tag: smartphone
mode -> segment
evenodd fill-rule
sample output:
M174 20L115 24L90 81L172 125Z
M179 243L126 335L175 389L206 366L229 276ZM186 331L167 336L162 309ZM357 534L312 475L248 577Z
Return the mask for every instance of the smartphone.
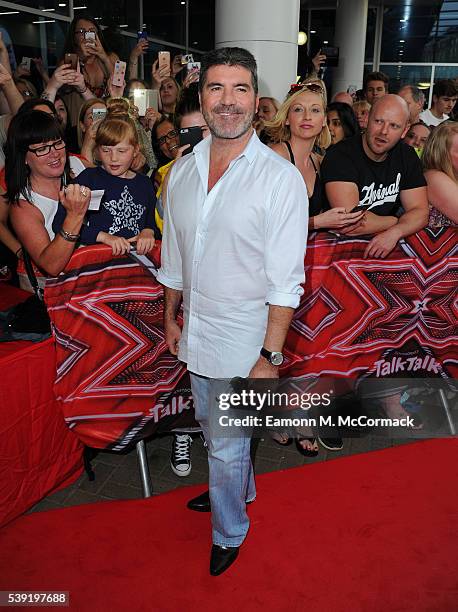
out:
M350 211L352 213L357 212L364 211L368 210L369 206L370 205L362 205L360 204L356 206Z
M170 76L171 72L170 65L170 52L166 51L159 51L158 56L158 67L161 72L166 76Z
M23 57L21 62L21 66L25 69L30 72L31 68L31 58L29 57Z
M137 42L138 42L143 39L146 40L147 40L148 36L148 34L146 31L142 30L137 32Z
M194 62L194 59L192 54L188 54L184 55L180 55L181 63L183 66L188 64Z
M191 145L183 151L183 155L190 153L193 149L196 144L203 140L203 135L202 128L198 126L194 126L187 128L181 128L179 131L179 140L180 146L187 144Z
M92 116L93 122L101 120L105 118L107 113L107 109L105 108L93 108L92 111Z
M138 109L140 117L145 117L147 108L152 108L158 111L158 90L142 89L133 89L133 103Z
M86 42L92 45L95 45L96 37L96 33L91 31L86 31L84 34L84 38Z
M70 64L71 69L76 70L77 70L78 59L77 54L71 53L66 53L64 57L64 63L66 64Z
M123 61L117 60L115 64L114 70L112 78L112 83L113 85L122 87L124 84L124 80L127 64Z
M188 75L192 73L198 73L200 72L201 64L200 62L191 62L187 64L187 73Z
M339 62L339 47L324 46L321 49L322 54L326 55L326 67L337 67Z

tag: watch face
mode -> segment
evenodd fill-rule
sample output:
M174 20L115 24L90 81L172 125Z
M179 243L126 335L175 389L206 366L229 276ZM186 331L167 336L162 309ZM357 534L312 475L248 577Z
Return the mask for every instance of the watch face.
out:
M284 360L284 357L282 353L278 352L272 352L270 360L272 364L273 365L278 366L282 364Z

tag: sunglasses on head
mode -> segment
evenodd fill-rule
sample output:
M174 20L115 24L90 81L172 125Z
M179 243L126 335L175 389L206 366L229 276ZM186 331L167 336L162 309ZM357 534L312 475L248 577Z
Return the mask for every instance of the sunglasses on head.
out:
M289 89L288 95L291 95L301 90L306 89L314 93L318 93L323 94L323 89L321 85L317 83L313 82L309 82L307 83L299 83L291 84L290 91Z

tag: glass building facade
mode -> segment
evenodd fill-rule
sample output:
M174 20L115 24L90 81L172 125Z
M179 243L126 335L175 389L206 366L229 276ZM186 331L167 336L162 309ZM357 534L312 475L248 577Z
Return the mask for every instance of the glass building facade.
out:
M365 58L365 71L381 70L390 77L390 91L396 92L405 84L413 84L421 88L430 103L432 95L432 84L440 78L458 78L458 1L418 0L386 0L378 2L369 2L366 37ZM301 26L307 26L304 30L308 34L309 51L312 55L324 44L333 45L335 28L335 2L321 2L319 6L314 2L301 2Z
M150 48L140 69L147 79L158 50L168 50L173 54L192 52L196 61L205 50L213 48L215 32L215 0L172 0L163 3L134 0L24 0L16 3L0 0L0 24L4 37L13 42L17 61L24 57L42 57L46 66L52 71L60 57L69 23L77 14L88 13L98 20L122 59L126 59L137 40L137 30L146 30L150 43ZM416 0L388 0L369 3L366 40L365 71L382 70L390 76L390 91L396 91L405 83L415 84L423 89L428 99L432 85L438 78L456 78L458 74L458 1ZM336 2L323 0L319 3L302 0L299 29L307 33L307 45L299 49L299 75L307 53L311 57L324 45L333 45L336 19Z

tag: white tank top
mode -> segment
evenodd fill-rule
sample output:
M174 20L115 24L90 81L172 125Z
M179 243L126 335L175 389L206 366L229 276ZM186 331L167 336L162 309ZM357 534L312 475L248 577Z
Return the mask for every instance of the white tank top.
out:
M48 233L49 237L51 241L55 238L55 234L52 229L52 223L58 207L58 201L54 200L32 191L31 194L31 203L37 207L42 213L44 218L45 223L45 227Z

